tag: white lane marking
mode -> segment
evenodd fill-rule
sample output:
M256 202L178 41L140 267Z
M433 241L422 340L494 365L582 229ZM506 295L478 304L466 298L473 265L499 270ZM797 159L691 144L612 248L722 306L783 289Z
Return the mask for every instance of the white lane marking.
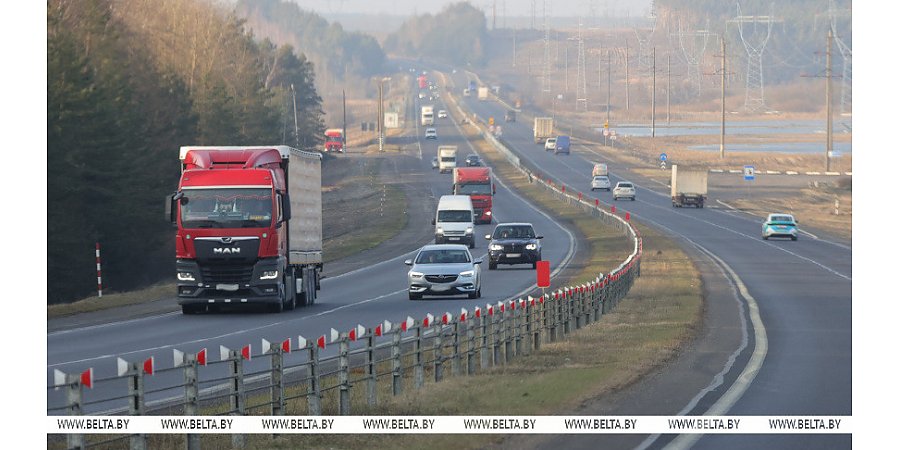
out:
M725 415L744 394L761 369L768 350L767 333L759 311L759 307L755 299L749 292L743 282L730 266L710 251L686 237L658 223L649 221L673 234L681 237L710 258L729 283L736 302L740 305L742 296L750 313L750 320L753 328L755 345L749 361L728 390L703 414L708 415ZM742 307L739 308L742 337L740 346L731 354L722 370L714 376L709 385L699 391L677 415L683 416L693 410L703 397L723 385L725 376L731 371L739 355L745 350L749 343L746 316ZM690 448L702 435L681 435L669 444L666 448L684 449ZM636 449L644 450L654 443L661 435L657 434L649 436Z

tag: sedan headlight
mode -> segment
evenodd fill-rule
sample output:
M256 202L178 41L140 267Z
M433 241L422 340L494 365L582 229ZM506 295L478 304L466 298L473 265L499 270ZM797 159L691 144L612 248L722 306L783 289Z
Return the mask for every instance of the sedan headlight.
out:
M537 248L537 244L535 243L530 243L525 246L525 248L528 250L536 250Z
M492 244L489 246L489 250L494 251L499 251L503 250L503 246L498 244Z
M474 275L474 270L470 270L459 273L459 276L464 278L473 277Z
M411 271L408 274L410 278L422 278L424 275L424 273Z
M177 275L177 279L180 281L195 281L195 278L192 272L178 272Z
M262 280L267 280L276 279L278 276L278 270L266 270L265 272L264 270L260 276L261 281Z

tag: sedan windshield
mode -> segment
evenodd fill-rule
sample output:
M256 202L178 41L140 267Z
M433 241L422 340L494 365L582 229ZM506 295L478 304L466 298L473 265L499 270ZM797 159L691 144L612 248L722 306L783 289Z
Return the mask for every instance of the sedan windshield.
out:
M415 262L417 264L444 264L467 263L471 262L468 252L462 249L458 250L424 250L419 253Z
M499 226L494 230L493 239L530 239L536 237L531 226Z
M266 227L270 226L272 218L272 190L264 188L239 188L191 189L184 189L184 194L180 203L182 228L231 228Z
M794 222L793 218L789 216L771 216L770 222L774 223L787 224L793 224Z

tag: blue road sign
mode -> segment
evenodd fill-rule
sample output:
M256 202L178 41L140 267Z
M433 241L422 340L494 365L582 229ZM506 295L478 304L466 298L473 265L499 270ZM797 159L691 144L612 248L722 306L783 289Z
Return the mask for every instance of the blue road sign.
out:
M744 166L743 171L744 179L747 181L753 181L755 178L755 168L752 166L746 165L748 166Z
M665 153L661 153L660 156L660 160L662 161L666 161L667 159L667 154Z

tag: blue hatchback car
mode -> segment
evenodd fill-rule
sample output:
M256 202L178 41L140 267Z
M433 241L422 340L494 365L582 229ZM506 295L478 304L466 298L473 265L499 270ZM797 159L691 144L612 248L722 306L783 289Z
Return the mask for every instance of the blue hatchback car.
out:
M566 154L570 154L570 136L558 136L556 140L556 145L554 150L554 154L559 154L561 153Z
M769 215L762 226L762 239L767 240L771 237L778 237L789 238L796 241L798 237L797 223L792 214L774 213Z

